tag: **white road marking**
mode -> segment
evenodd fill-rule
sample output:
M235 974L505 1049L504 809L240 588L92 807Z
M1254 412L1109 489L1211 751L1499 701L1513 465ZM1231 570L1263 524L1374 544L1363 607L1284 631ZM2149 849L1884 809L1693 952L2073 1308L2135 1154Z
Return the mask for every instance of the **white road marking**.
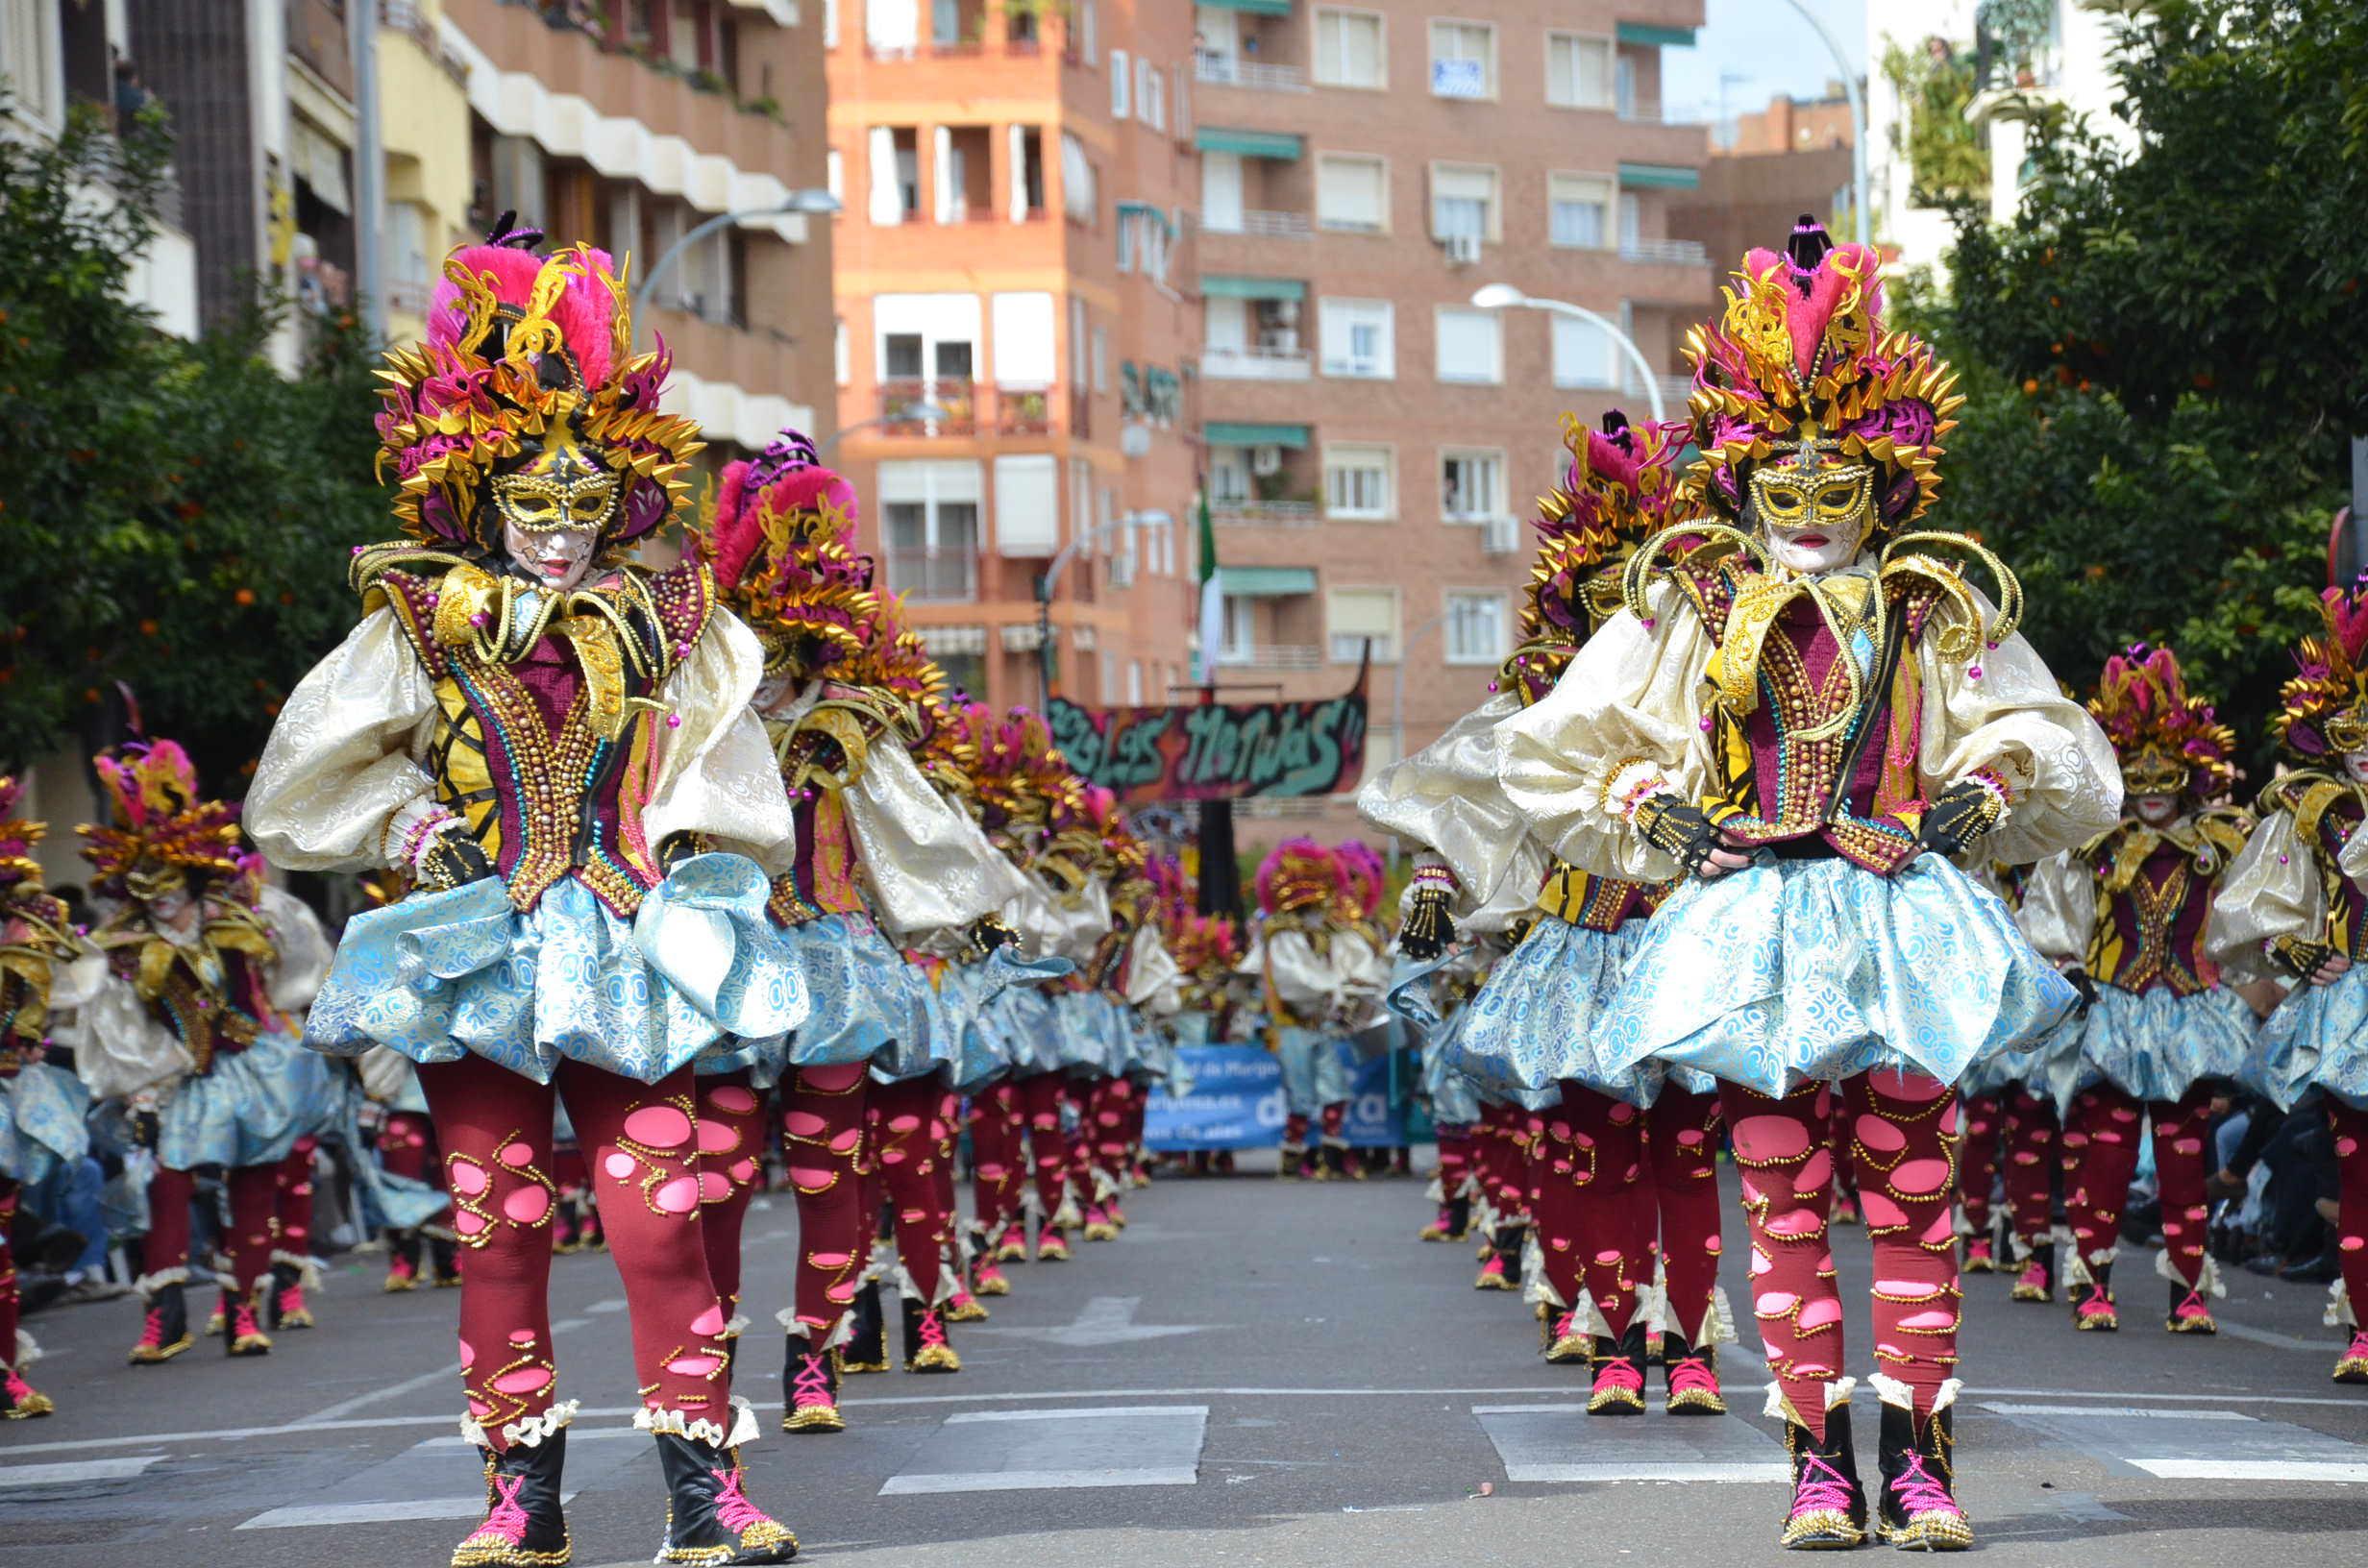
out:
M994 1327L972 1329L974 1333L999 1334L1074 1348L1089 1348L1193 1334L1219 1327L1215 1325L1137 1325L1132 1320L1141 1304L1141 1297L1096 1296L1085 1302L1071 1324L1054 1327Z
M2368 1448L2303 1427L2225 1410L2142 1409L2137 1407L1986 1406L2060 1447L2080 1451L2119 1472L2190 1481L2336 1482L2368 1482Z
M1789 1480L1789 1463L1773 1438L1761 1429L1732 1416L1640 1421L1589 1418L1582 1403L1478 1406L1471 1408L1513 1482L1592 1483L1622 1482L1782 1482Z
M907 1467L882 1484L880 1496L1039 1489L1196 1484L1207 1416L1206 1406L1153 1406L1088 1409L959 1412L950 1416L915 1448Z
M623 1298L609 1298L590 1304L583 1311L588 1314L605 1314L626 1311L627 1304Z
M397 1397L439 1383L459 1381L457 1360L452 1364L347 1399L299 1420L295 1425L306 1426L334 1422L357 1409L379 1401Z
M162 1460L162 1455L66 1462L0 1465L0 1487L59 1485L136 1477Z
M336 1527L389 1522L477 1519L484 1515L487 1507L481 1494L474 1496L371 1503L296 1506L273 1509L247 1520L235 1527L238 1531ZM572 1492L563 1495L563 1502L574 1498Z
M2341 1353L2344 1344L2332 1338L2305 1338L2257 1328L2218 1316L2219 1331L2228 1336L2284 1350L2319 1355L2335 1355Z
M878 1495L887 1496L1006 1490L1196 1484L1196 1469L1193 1465L1128 1469L1010 1470L896 1476L883 1485Z
M2368 1482L2368 1462L2293 1460L2158 1459L2138 1458L2129 1461L2137 1468L2161 1479L2242 1482Z
M1979 1408L1988 1412L2011 1417L2015 1415L2056 1415L2090 1418L2116 1417L2256 1422L2257 1418L2231 1410L2210 1409L2161 1409L2058 1406L1978 1401Z

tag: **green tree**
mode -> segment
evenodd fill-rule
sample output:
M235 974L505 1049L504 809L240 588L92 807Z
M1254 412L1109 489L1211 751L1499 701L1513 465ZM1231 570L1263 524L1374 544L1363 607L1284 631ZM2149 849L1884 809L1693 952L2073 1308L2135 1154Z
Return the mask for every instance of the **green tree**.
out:
M12 235L9 262L0 277L0 539L9 570L0 578L0 765L22 765L92 729L113 682L137 696L149 732L184 740L207 771L209 786L235 793L287 688L353 619L341 574L352 545L387 532L384 500L372 470L370 349L350 320L327 320L311 332L300 376L284 380L263 355L279 318L260 304L185 344L124 297L133 265L148 243L169 140L159 117L113 136L97 110L78 109L56 143L0 141L0 231Z

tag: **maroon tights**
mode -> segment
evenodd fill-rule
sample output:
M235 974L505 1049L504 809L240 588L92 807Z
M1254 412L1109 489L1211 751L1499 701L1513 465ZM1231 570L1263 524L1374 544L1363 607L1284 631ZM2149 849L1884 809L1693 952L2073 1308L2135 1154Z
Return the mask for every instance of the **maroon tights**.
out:
M229 1228L223 1239L230 1265L233 1292L242 1297L270 1273L281 1163L227 1169L224 1174L231 1211ZM190 1211L195 1191L194 1173L160 1165L149 1186L150 1228L142 1255L144 1272L153 1275L188 1265L191 1237Z
M2052 1176L2058 1161L2059 1118L2053 1101L2014 1086L2004 1096L2006 1108L2004 1189L2013 1234L2023 1250L2034 1253L2046 1244L2053 1226Z
M318 1142L317 1138L308 1135L297 1139L288 1156L275 1168L275 1230L278 1248L296 1258L309 1256L309 1230L313 1209L313 1162Z
M944 1268L945 1253L950 1242L950 1216L940 1196L951 1192L939 1182L940 1150L947 1139L947 1094L938 1076L933 1073L870 1089L869 1124L875 1149L873 1164L893 1211L898 1254L917 1297L933 1306L949 1295L951 1276Z
M1450 1202L1464 1194L1465 1184L1472 1170L1473 1134L1469 1125L1443 1125L1438 1128L1439 1181L1443 1202Z
M0 1176L0 1365L15 1367L20 1298L11 1238L11 1234L17 1215L19 1185L10 1178Z
M1048 1071L1018 1080L1015 1087L1026 1121L1030 1159L1043 1226L1052 1227L1067 1196L1068 1152L1061 1128L1064 1083L1063 1074Z
M477 1056L419 1067L420 1081L432 1107L458 1238L469 1251L459 1309L459 1360L471 1417L496 1451L509 1445L503 1429L551 1409L556 1379L548 1297L555 1188L550 1175L555 1106L562 1096L581 1147L629 1308L638 1395L644 1406L727 1426L729 1360L726 1311L709 1277L700 1224L703 1193L693 1076L687 1066L652 1085L565 1060L546 1086Z
M860 1275L868 1260L870 1231L864 1203L866 1162L865 1123L869 1088L868 1066L856 1063L794 1068L780 1082L784 1137L783 1153L799 1216L800 1249L794 1286L794 1317L815 1346L828 1345L859 1289Z
M2003 1093L1962 1099L1964 1137L1961 1149L1959 1198L1971 1238L1988 1239L1992 1219L1992 1191L1999 1173L2000 1134L2006 1097Z
M969 1118L974 1153L974 1199L977 1225L992 1237L1018 1220L1025 1176L1023 1143L1025 1121L1015 1084L1004 1079L972 1096Z
M2139 1157L2137 1142L2141 1116L2151 1117L2166 1257L2181 1278L2192 1287L2200 1283L2204 1262L2208 1211L2205 1184L2208 1171L2205 1144L2210 1094L2204 1086L2193 1087L2178 1101L2140 1102L2110 1083L2100 1083L2077 1096L2062 1140L2068 1174L2067 1208L2080 1258L2090 1263L2105 1261L2116 1246L2129 1191Z
M1653 1275L1654 1252L1661 1254L1671 1314L1668 1325L1692 1344L1701 1344L1722 1248L1714 1163L1721 1112L1717 1095L1666 1090L1647 1112L1568 1082L1563 1085L1563 1113L1569 1120L1576 1233L1588 1242L1582 1263L1587 1288L1615 1338L1625 1332ZM1546 1136L1556 1136L1550 1117Z
M1876 1359L1886 1372L1912 1386L1916 1411L1928 1414L1955 1363L1959 1307L1952 1204L1956 1188L1957 1104L1953 1090L1930 1077L1888 1069L1854 1076L1838 1086L1811 1084L1778 1099L1734 1085L1722 1085L1721 1097L1741 1176L1753 1306L1771 1372L1802 1423L1822 1442L1826 1409L1824 1385L1843 1375L1842 1311L1828 1235L1837 1152L1830 1131L1838 1099L1848 1113L1849 1142L1873 1257L1873 1318Z
M2330 1093L2326 1101L2334 1140L2339 1185L2337 1242L2343 1281L2355 1319L2368 1322L2360 1315L2368 1312L2368 1152L2363 1152L2363 1144L2368 1142L2368 1111L2349 1106Z

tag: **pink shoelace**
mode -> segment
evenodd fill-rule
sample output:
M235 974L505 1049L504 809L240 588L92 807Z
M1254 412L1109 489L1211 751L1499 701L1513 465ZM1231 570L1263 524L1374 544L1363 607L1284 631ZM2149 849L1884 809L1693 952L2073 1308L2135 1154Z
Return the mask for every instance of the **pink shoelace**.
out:
M792 1403L795 1408L802 1409L833 1405L833 1399L828 1381L828 1374L822 1356L809 1354L799 1357L801 1365L792 1382Z
M1686 1355L1669 1365L1667 1376L1670 1391L1674 1393L1705 1389L1716 1395L1721 1390L1714 1373L1703 1357Z
M2210 1313L2198 1289L2191 1289L2175 1310L2174 1316L2183 1319L2208 1317Z
M1452 1233L1451 1214L1449 1210L1443 1207L1438 1213L1435 1222L1435 1228L1443 1233Z
M2368 1359L2368 1329L2361 1329L2356 1333L2343 1359Z
M1551 1332L1557 1342L1571 1336L1574 1312L1566 1310L1553 1320Z
M415 1272L407 1260L399 1256L391 1261L388 1271L389 1278L411 1278Z
M2043 1288L2047 1283L2046 1271L2040 1262L2034 1261L2026 1265L2018 1280L2018 1284L2035 1288Z
M252 1335L259 1335L260 1330L251 1304L242 1301L236 1307L234 1318L233 1331L234 1338Z
M31 1397L34 1391L15 1368L8 1368L4 1379L0 1379L0 1387L4 1387L12 1404L21 1403Z
M477 1533L500 1535L513 1545L522 1544L530 1525L529 1515L517 1500L528 1477L496 1475L490 1479L498 1498Z
M1912 1519L1924 1514L1936 1512L1961 1516L1961 1510L1941 1482L1925 1469L1926 1456L1912 1454L1906 1457L1904 1470L1890 1482L1889 1487Z
M2081 1303L2078 1310L2082 1317L2118 1316L2115 1307L2103 1286L2091 1286L2088 1289L2088 1293Z
M157 1349L161 1347L164 1342L162 1308L151 1306L144 1316L143 1328L138 1343L141 1348Z
M919 1323L919 1336L925 1348L947 1346L948 1341L940 1313L933 1310L922 1313Z
M279 1309L282 1316L285 1317L305 1311L305 1301L301 1286L291 1286L281 1292L279 1298Z
M1796 1518L1814 1511L1831 1510L1848 1514L1856 1497L1854 1486L1838 1470L1817 1455L1806 1455L1789 1517Z
M999 1245L1003 1247L1016 1247L1025 1250L1025 1233L1021 1227L1013 1226L1006 1230Z
M1492 1253L1484 1264L1481 1272L1485 1276L1502 1277L1506 1271L1500 1256Z
M1594 1387L1597 1392L1613 1389L1640 1394L1644 1385L1641 1374L1624 1359L1604 1363L1597 1371L1594 1380Z
M719 1483L716 1501L717 1516L724 1527L737 1535L744 1534L756 1525L770 1522L769 1517L748 1500L743 1493L741 1473L735 1468L710 1471Z

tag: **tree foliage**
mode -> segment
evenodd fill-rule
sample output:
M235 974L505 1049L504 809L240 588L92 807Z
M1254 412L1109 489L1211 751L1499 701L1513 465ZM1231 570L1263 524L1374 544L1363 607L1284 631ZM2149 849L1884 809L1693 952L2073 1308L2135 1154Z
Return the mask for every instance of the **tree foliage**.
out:
M0 223L12 247L0 282L0 538L7 563L0 593L0 766L28 764L73 736L101 743L116 682L136 694L149 733L183 740L206 770L208 786L236 793L286 690L353 620L342 571L353 545L387 532L383 496L373 475L371 351L350 319L319 322L295 380L281 377L264 355L279 317L260 303L189 344L164 334L125 294L136 259L147 244L168 140L158 121L114 137L95 112L77 112L57 143L0 142Z

